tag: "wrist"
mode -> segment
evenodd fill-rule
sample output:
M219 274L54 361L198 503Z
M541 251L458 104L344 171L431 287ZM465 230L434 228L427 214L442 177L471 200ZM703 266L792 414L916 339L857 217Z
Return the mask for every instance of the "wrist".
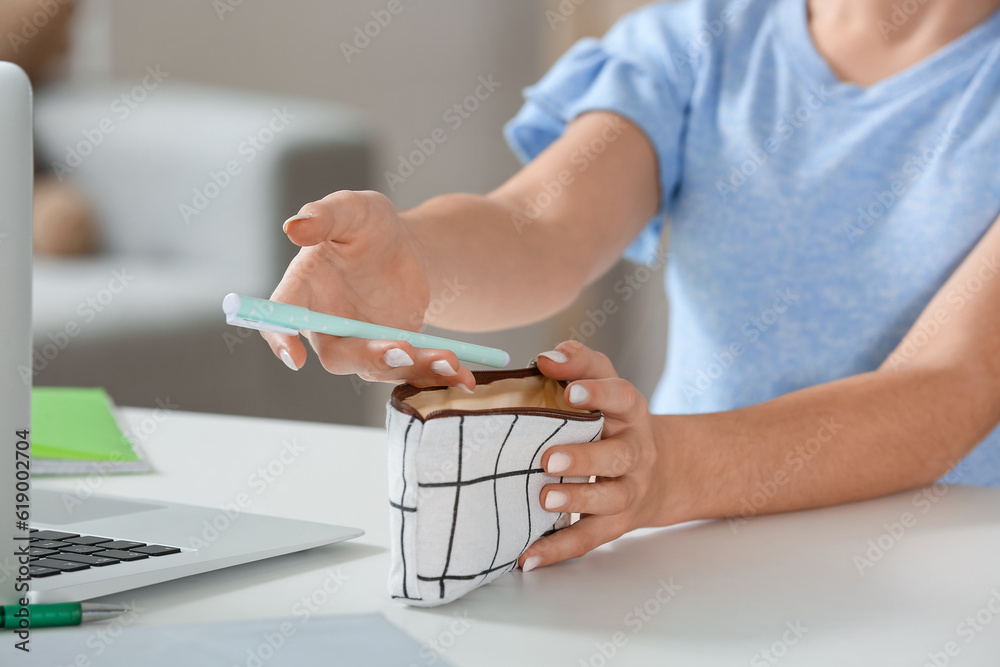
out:
M419 266L427 282L429 290L432 294L439 279L434 273L434 268L440 264L432 258L433 247L428 237L428 227L426 217L420 210L423 205L397 213L399 223L401 240L407 247Z
M664 488L658 510L657 524L663 526L676 524L698 519L706 518L706 511L701 500L706 496L704 485L699 482L699 475L694 465L697 459L690 456L688 443L693 441L690 433L691 419L684 415L653 415L654 441L658 452L657 467L658 478L663 481Z

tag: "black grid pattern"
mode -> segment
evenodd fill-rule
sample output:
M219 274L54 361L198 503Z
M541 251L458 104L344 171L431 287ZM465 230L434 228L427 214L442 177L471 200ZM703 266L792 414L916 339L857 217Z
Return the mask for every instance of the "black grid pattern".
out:
M505 415L491 418L510 422L492 442L495 452L483 453L471 442L467 417L443 418L458 424L450 439L454 448L454 477L445 481L417 479L407 473L419 473L419 469L407 469L407 455L425 444L439 452L446 443L424 443L426 422L414 428L415 418L410 417L402 436L401 494L389 501L400 520L397 558L402 570L403 584L392 592L394 598L434 604L427 598L428 590L414 591L408 580L411 576L422 582L437 583L434 599L445 600L449 591L447 582L475 582L474 587L484 583L492 574L514 569L521 553L538 537L553 532L560 515L538 511L537 487L533 494L531 480L538 474L545 474L540 465L540 457L553 439L566 429L563 441L587 441L578 431L585 430L590 442L600 435L603 421L582 422L573 420L573 428L567 429L568 419L529 417L518 415ZM422 519L440 522L437 532L444 558L433 558L433 545L420 544L422 561L433 560L436 565L416 561L406 547L407 516L421 516L423 510L407 503L407 490L412 489L414 480L419 491L454 492L448 499L437 497L432 516ZM456 562L455 555L459 549L468 549L470 540L484 542L488 523L492 523L492 550L478 553L479 567L468 568L469 562ZM518 509L509 505L513 493L509 484L524 480L523 496L525 504ZM486 484L493 486L486 494L492 496L493 512L487 512L479 504L485 500L481 492L473 492ZM493 460L492 472L484 475L482 468L484 454ZM553 424L542 433L536 433L548 421ZM507 484L507 493L501 493L500 484ZM424 568L432 566L440 569L428 573ZM518 540L523 536L525 542L512 544L511 539ZM570 481L586 481L586 478L570 478ZM412 433L417 433L416 442L411 442ZM517 448L510 448L510 442L517 442ZM398 412L394 418L407 418ZM525 442L528 437L537 444ZM501 552L506 556L500 564Z

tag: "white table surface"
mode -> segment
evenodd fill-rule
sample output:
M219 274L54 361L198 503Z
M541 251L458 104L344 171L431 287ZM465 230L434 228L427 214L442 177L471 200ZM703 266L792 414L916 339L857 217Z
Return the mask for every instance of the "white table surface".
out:
M140 609L135 622L145 626L231 619L292 617L310 595L324 602L317 614L379 613L428 647L413 664L432 665L440 655L455 665L811 665L933 665L929 653L942 665L1000 665L1000 489L941 487L924 495L910 493L842 507L752 519L735 529L724 520L633 533L578 560L528 573L514 572L450 605L432 609L411 609L389 599L386 587L388 560L386 457L383 430L175 412L156 422L150 409L122 409L125 419L150 431L142 445L155 471L148 475L36 480L36 485L219 507L248 492L255 513L362 527L368 532L361 539L110 596L106 601L134 601ZM278 456L288 439L304 449L262 488L253 476L260 467L278 470ZM861 574L856 563L879 537L890 548ZM887 536L887 529L909 512L913 519L897 539ZM654 601L662 581L679 587L666 604ZM318 592L331 577L332 596ZM797 624L801 637L787 630Z

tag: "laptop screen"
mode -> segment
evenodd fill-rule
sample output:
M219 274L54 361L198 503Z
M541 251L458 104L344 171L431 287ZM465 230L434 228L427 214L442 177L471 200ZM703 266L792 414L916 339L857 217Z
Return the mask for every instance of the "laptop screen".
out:
M28 460L28 430L30 426L31 358L32 212L33 174L31 90L27 76L16 65L0 61L0 604L12 604L23 596L24 578L18 581L20 565L14 552L26 543L16 540L27 536Z

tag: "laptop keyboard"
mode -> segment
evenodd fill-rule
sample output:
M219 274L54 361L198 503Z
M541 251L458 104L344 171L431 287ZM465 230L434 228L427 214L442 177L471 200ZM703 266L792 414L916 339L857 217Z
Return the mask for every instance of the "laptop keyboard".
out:
M29 544L29 577L40 578L97 567L104 567L126 562L181 553L181 548L159 545L58 531L32 529Z

